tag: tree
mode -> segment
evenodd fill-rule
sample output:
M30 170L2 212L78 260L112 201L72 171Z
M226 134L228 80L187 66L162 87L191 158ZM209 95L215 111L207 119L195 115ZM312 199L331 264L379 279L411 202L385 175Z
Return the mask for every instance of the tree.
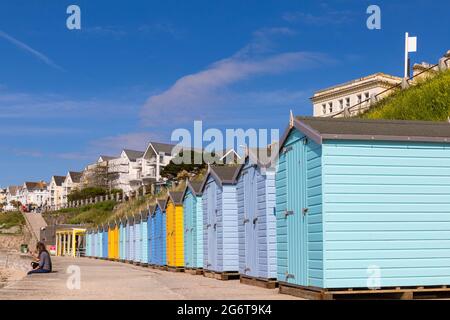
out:
M195 160L196 151L183 151L173 159L170 162L167 166L165 166L161 172L161 176L168 179L175 179L181 181L190 176L196 175L206 168L207 164L203 161L203 157L201 157L203 163L199 164L194 164L193 158ZM180 160L185 156L184 152L189 152L191 161L187 163ZM196 157L199 157L198 152Z

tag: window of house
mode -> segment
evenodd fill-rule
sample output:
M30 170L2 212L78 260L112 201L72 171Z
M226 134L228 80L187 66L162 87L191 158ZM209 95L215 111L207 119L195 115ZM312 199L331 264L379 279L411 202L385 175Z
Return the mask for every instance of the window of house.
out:
M369 92L366 92L365 95L365 100L367 100L371 97L370 96Z
M361 103L362 101L362 96L363 95L359 94L358 93L357 98L358 103Z
M344 102L341 98L341 100L339 100L340 109L343 110L344 106Z
M332 113L333 111L333 102L330 102L329 105L329 112Z
M346 100L346 107L350 107L350 97L347 97Z
M322 113L325 114L326 114L326 104L322 104Z

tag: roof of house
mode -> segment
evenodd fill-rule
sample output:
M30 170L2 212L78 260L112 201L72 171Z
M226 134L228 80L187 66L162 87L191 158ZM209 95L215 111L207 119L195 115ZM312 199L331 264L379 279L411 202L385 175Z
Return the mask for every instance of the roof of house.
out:
M400 82L402 79L398 77L390 75L385 73L380 72L378 73L372 74L367 76L355 79L342 83L329 87L319 90L314 93L314 98L329 91L342 89L342 88L360 83L365 81L374 80L384 80L396 82Z
M42 182L25 182L24 185L26 189L30 191L44 189L48 186L47 185L45 182L41 181Z
M176 146L172 144L161 143L157 142L150 142L150 143L153 147L155 150L157 154L162 153L166 154L167 155L171 155L172 153L172 149Z
M139 158L143 157L144 153L145 152L140 151L125 149L123 151L126 155L130 161L135 161Z
M365 140L388 141L403 141L426 142L450 142L450 123L446 122L416 121L394 120L377 120L346 118L329 118L297 117L293 122L294 127L316 142L320 144L325 140ZM290 131L288 128L279 146L282 146Z
M112 160L118 158L116 157L104 155L102 155L98 158L101 159L104 161L107 161Z
M58 186L62 186L62 185L64 182L66 177L64 176L54 176L52 177L55 182L56 185Z
M167 200L171 199L172 202L176 205L181 205L183 202L183 196L184 192L179 192L169 191L167 195L166 206L169 201Z
M9 193L13 196L17 195L17 192L23 187L19 186L10 186L6 189L8 189Z
M73 183L79 183L81 182L82 174L84 173L80 172L75 172L69 171L69 173L68 173Z

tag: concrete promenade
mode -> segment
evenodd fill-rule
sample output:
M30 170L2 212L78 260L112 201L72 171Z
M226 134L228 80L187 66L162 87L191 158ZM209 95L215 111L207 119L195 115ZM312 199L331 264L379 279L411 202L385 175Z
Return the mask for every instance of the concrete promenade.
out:
M53 259L53 263L55 272L50 274L28 276L19 281L14 282L0 290L0 300L17 299L73 299L100 300L105 299L172 300L195 299L193 300L210 299L224 300L231 299L243 300L254 299L272 300L279 299L298 299L290 296L278 294L278 289L271 290L240 284L238 280L228 281L221 281L200 276L196 276L183 273L175 273L134 266L129 264L84 258L64 258L58 257ZM81 273L81 289L69 290L67 284L70 274L65 273L70 265L79 266Z

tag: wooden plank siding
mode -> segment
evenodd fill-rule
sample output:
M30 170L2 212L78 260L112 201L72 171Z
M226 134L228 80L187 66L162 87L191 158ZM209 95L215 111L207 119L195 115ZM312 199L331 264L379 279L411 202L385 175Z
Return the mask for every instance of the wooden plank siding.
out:
M252 170L253 164L247 159L239 176L237 185L238 221L239 249L239 272L242 274L260 278L276 278L276 219L274 214L275 198L275 177L274 172L267 171L263 172L259 166L254 170L255 174L252 178L251 184L255 184L256 188L256 199L255 199L257 223L256 231L256 243L246 243L251 241L245 231L246 223L254 224L252 221L244 222L245 218L246 203L253 200L246 196L245 185L245 177L247 170ZM245 255L254 253L247 252L250 248L256 255L256 266L255 270L248 270L246 262L250 258Z
M322 178L321 180L322 169L321 156L322 150L321 146L309 140L306 147L307 171L307 202L308 214L307 257L308 261L307 280L309 286L323 287L324 282L323 275L323 238L322 215ZM277 276L279 281L288 281L286 276L288 273L288 256L298 254L294 252L289 252L287 243L288 239L288 229L287 220L285 216L287 205L287 191L288 185L287 178L286 155L280 152L276 175L276 202L277 236ZM284 146L288 146L299 143L304 143L300 140L305 136L297 130L293 130L285 142Z
M329 288L352 287L367 287L367 280L371 271L367 268L380 268L380 286L425 286L450 284L450 148L448 144L401 142L328 141L323 147L323 172L325 247L325 286Z

